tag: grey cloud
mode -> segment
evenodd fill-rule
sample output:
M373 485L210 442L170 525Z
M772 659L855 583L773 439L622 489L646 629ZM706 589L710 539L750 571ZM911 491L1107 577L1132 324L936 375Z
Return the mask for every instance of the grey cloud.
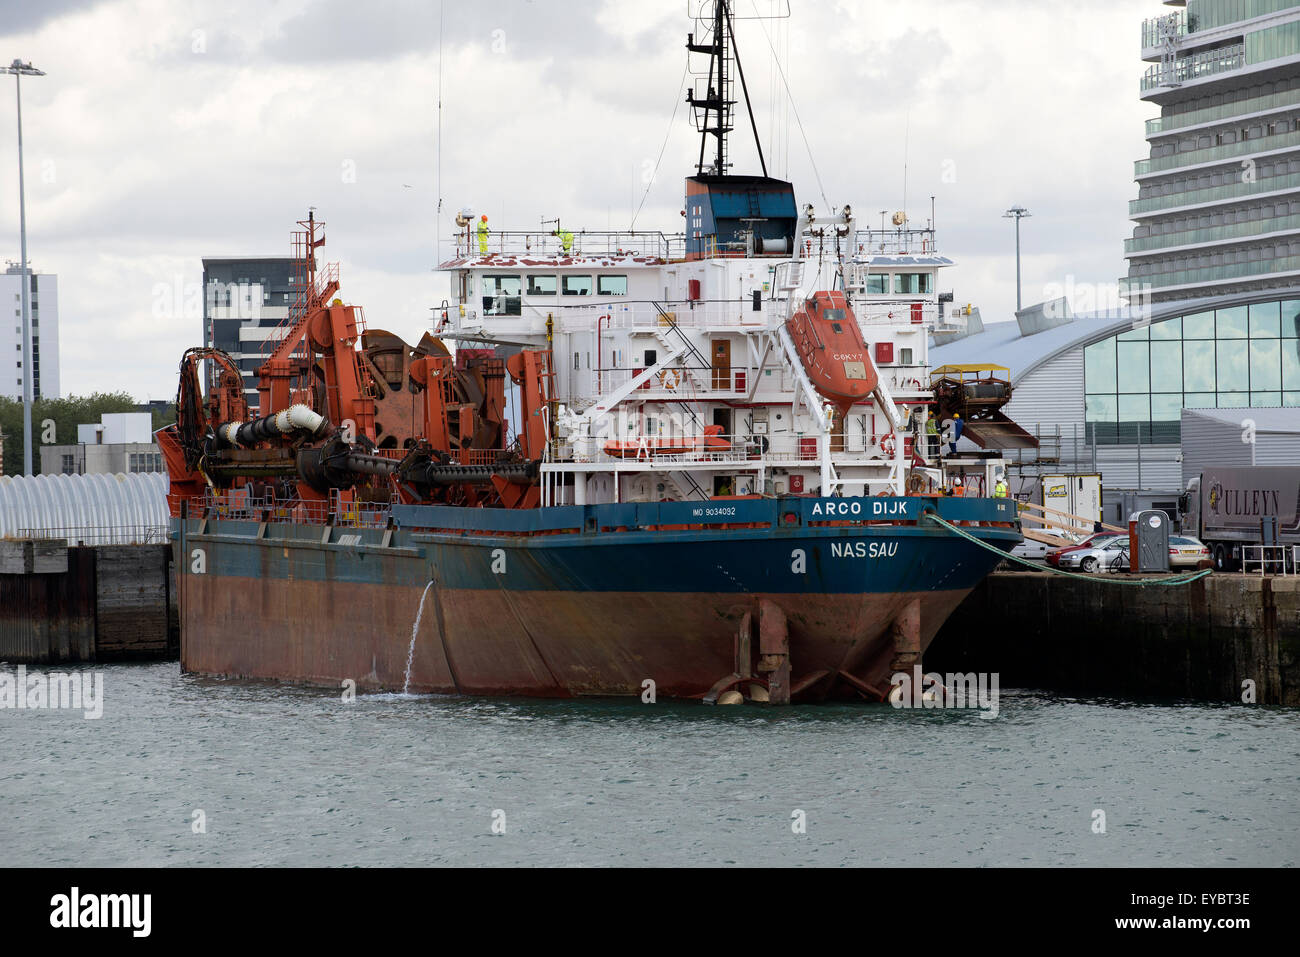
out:
M104 0L0 0L0 37L17 36L34 31L47 22L68 14L92 8Z
M349 0L320 0L281 25L276 36L263 45L262 53L275 60L291 62L347 61L375 61L412 52L436 52L439 41L439 5L422 0L372 0L367 4ZM489 50L493 44L503 45L506 55L534 58L577 56L600 51L597 45L611 42L594 18L599 6L592 0L488 0L474 4L456 3L444 5L442 29L444 50L454 50L458 45L477 44Z

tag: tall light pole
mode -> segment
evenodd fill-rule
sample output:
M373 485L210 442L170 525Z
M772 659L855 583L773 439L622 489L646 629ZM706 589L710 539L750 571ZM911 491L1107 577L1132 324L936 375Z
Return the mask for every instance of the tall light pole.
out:
M24 455L24 474L30 477L33 473L32 407L33 395L33 370L29 294L30 274L27 254L25 216L25 195L22 148L21 93L21 76L44 76L43 72L15 58L10 66L0 68L0 72L15 75L17 103L17 128L20 205L21 304L22 324Z
M1026 209L1018 205L1013 207L1005 213L1003 218L1014 218L1016 225L1016 263L1017 285L1017 312L1022 311L1021 276L1021 256L1020 233L1020 220L1033 215Z

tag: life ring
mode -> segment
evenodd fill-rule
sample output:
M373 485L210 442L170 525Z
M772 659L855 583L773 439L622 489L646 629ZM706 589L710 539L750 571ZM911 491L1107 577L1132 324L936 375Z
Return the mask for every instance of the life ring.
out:
M918 472L913 471L909 476L906 485L908 492L914 495L921 493L925 488L927 481L925 476Z
M896 450L896 445L894 437L891 433L883 437L880 442L880 449L886 456L892 458Z
M670 391L674 390L681 384L682 375L680 369L673 368L664 370L659 373L659 380L663 388Z

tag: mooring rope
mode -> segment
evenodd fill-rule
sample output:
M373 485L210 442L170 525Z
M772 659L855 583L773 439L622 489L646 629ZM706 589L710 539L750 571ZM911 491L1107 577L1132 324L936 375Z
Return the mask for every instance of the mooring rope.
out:
M1191 583L1212 574L1212 568L1165 578L1137 580L1115 578L1070 572L1050 566L1043 566L1029 560L1011 554L986 542L941 518L932 511L927 510L923 515L945 528L985 549L995 553L1006 559L1028 566L1037 571L1044 570L1067 577L1097 583L1143 587L1152 586L1179 586Z

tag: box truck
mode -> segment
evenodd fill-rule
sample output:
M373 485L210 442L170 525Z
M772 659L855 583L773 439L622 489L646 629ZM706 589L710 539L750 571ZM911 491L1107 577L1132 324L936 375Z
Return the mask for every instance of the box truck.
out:
M1231 571L1241 568L1245 547L1264 545L1285 546L1286 569L1295 570L1296 546L1300 546L1300 466L1294 467L1209 467L1191 478L1179 502L1180 524L1183 533L1197 537L1207 546L1218 570ZM1283 557L1279 549L1272 557Z

